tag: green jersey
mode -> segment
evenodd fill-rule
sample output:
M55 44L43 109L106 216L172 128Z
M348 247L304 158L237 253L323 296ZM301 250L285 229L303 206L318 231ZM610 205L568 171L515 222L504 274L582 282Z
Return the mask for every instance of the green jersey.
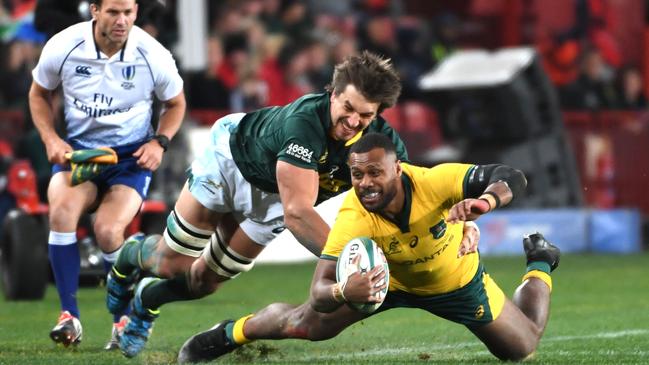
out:
M230 146L234 160L245 179L253 185L267 192L278 193L276 174L276 162L280 160L302 168L316 170L321 178L318 199L319 203L350 188L350 173L347 163L349 149L353 143L360 138L361 134L346 142L333 140L329 135L329 130L332 124L330 113L330 93L306 95L285 106L264 108L245 115L230 138ZM408 161L406 148L395 130L390 127L382 117L378 116L363 133L370 132L379 132L388 135L396 145L398 158L403 161Z

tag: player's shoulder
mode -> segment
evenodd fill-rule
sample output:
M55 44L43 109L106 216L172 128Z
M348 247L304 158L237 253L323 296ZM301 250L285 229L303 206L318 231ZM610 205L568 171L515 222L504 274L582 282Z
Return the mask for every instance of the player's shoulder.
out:
M134 42L139 51L140 51L149 57L167 56L171 56L171 54L167 48L166 48L158 41L152 36L141 28L136 25L134 25L131 29L129 36L129 42Z
M421 185L430 187L442 184L453 184L457 181L463 181L467 174L473 169L474 165L459 163L443 163L430 167L423 167L417 166L407 163L402 163L401 165L404 173L408 176L413 184L417 186ZM435 184L427 184L431 181L435 181Z
M70 26L53 35L47 42L47 47L51 50L56 50L57 53L66 54L72 49L87 41L92 36L92 26L90 22L81 22Z

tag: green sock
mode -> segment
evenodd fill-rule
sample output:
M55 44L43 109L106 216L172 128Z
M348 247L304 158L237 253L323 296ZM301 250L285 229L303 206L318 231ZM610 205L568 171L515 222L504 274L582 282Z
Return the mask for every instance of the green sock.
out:
M126 276L132 274L135 269L150 269L148 268L143 268L141 261L147 261L156 250L161 235L150 235L141 241L126 241L122 247L120 252L114 265L115 270L121 275Z
M153 310L157 309L164 304L172 302L181 301L192 300L197 298L191 291L187 274L182 274L171 279L163 279L152 283L145 288L142 292L141 297L144 307Z
M142 242L128 242L123 245L114 265L112 270L116 270L123 277L131 275L135 269L139 266L138 262L138 258Z
M548 274L550 274L551 270L551 268L549 264L543 261L532 261L534 262L530 262L527 266L526 272L530 272L531 271L536 270L544 272Z

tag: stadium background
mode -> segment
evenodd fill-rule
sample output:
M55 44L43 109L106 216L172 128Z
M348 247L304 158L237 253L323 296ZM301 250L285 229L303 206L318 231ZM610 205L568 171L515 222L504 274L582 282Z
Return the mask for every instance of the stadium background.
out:
M579 283L611 279L609 296L621 301L625 298L645 324L608 331L611 319L583 330L601 338L632 333L631 346L618 361L638 362L647 353L632 344L648 340L646 313L649 308L646 279L649 209L649 151L649 119L646 96L649 92L649 6L644 0L441 0L430 2L399 0L298 1L294 0L186 1L142 0L137 23L173 51L184 79L189 108L184 124L154 179L150 198L172 206L184 178L184 171L205 132L220 115L286 103L304 93L320 91L329 80L333 65L351 53L365 48L392 58L402 77L405 86L398 105L383 114L401 134L415 163L430 165L445 161L504 162L524 170L530 178L530 192L512 207L485 217L478 222L483 232L481 251L485 255L520 254L520 235L536 228L570 254L576 268L566 268L564 280ZM18 203L9 186L11 165L27 160L35 173L38 194L43 200L50 170L41 144L30 119L26 97L40 49L50 35L87 16L87 2L62 0L19 0L3 0L0 15L0 218ZM29 315L30 305L47 329L55 307L51 286L43 304L29 302L26 307L7 301L0 303L0 327L15 330L11 315ZM589 318L602 314L569 294L583 289L596 302L598 288L585 285L557 290L553 311L563 303ZM311 257L286 237L266 251L260 261L302 261ZM269 296L278 300L302 300L308 286L309 264L300 264L305 276L289 298ZM22 358L0 345L0 363ZM81 293L97 301L97 314L102 310L100 288ZM518 269L509 272L510 259L494 258L508 276L518 276ZM482 83L461 83L472 71L478 77L487 76ZM292 270L271 266L264 272L280 276ZM270 301L251 300L242 307L253 310ZM554 317L548 331L561 339L563 327L552 327ZM504 62L508 71L501 79L494 77ZM610 362L609 356L575 362ZM179 339L171 339L158 345L177 347ZM26 338L40 337L41 332L25 332ZM628 271L615 271L615 265L628 266ZM619 308L609 302L602 312ZM635 282L638 288L614 285ZM560 319L570 316L558 309ZM422 77L433 82L422 86ZM579 354L579 347L566 349ZM29 353L28 340L22 348Z

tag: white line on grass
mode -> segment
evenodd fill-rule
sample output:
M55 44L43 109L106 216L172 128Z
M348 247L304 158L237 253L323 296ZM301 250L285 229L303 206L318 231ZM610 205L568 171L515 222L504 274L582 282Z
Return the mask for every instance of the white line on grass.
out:
M335 356L327 355L316 356L315 359L322 360L327 360L364 357L376 355L378 356L391 355L399 355L409 353L413 353L424 352L428 353L445 350L472 347L485 346L477 340L473 342L462 342L454 344L436 345L430 345L414 347L387 348L366 350L358 353L339 353ZM604 339L645 335L649 334L649 329L632 329L613 332L603 332L587 335L579 335L559 336L543 338L541 342L554 342L572 340ZM480 352L488 353L486 350Z

